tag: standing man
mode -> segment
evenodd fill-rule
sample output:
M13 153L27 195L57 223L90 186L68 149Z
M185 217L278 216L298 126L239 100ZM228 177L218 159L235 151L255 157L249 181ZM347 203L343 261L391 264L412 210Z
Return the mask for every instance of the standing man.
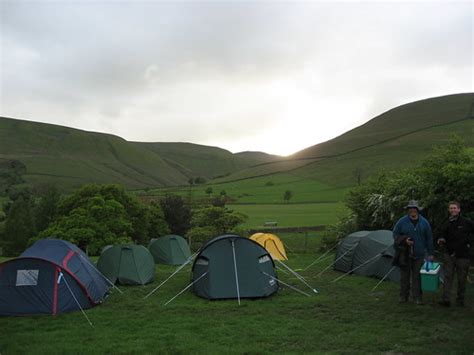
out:
M428 221L424 217L420 215L420 208L417 201L411 200L406 207L408 212L407 215L399 219L394 228L393 233L395 244L399 247L401 246L409 249L409 255L406 265L400 267L400 303L406 303L409 297L410 287L414 302L418 305L422 305L421 280L420 271L426 257L429 261L433 259L433 240L431 227Z
M456 271L458 284L457 291L457 297L456 302L458 306L464 306L464 301L466 282L470 264L469 255L470 250L474 233L474 223L470 220L460 215L461 210L459 201L451 201L448 206L449 218L442 229L439 237L437 243L444 252L444 286L442 298L439 303L444 306L450 307L451 290L454 279L454 275Z

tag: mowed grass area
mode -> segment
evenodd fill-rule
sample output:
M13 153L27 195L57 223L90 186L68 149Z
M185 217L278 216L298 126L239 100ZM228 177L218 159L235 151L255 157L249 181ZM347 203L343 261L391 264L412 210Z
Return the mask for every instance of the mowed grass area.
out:
M205 191L210 187L213 191L210 197L220 196L221 192L225 191L226 195L232 199L231 203L258 204L277 204L285 202L283 197L286 190L292 191L293 196L289 202L296 203L309 203L336 202L341 200L349 189L348 187L335 187L328 184L322 183L307 176L297 176L290 174L278 174L278 175L259 177L227 183L199 185L193 187L171 188L156 189L146 192L153 196L163 196L167 194L177 194L184 197L190 197L200 199L210 196Z
M425 294L426 306L398 305L398 284L385 282L372 292L378 280L359 276L348 276L336 282L331 281L342 274L329 270L318 278L317 274L333 261L333 256L303 272L305 267L315 260L318 254L301 252L305 242L302 234L286 234L281 237L296 253L289 252L289 266L300 271L320 293L308 297L282 286L278 293L266 299L243 300L240 307L236 300L210 301L196 297L192 292L186 291L168 306L163 305L189 283L190 271L189 266L145 301L143 297L174 271L174 267L157 265L156 281L148 286L122 287L123 295L114 291L104 304L86 311L94 326L90 327L80 312L52 316L18 317L0 317L0 350L1 354L26 353L193 353L247 353L258 354L271 353L332 352L359 353L380 352L427 353L472 353L474 349L474 289L472 283L467 288L467 307L444 309L436 304L439 294ZM305 291L310 291L294 277L279 271L279 278ZM315 233L309 237L308 251L315 250L319 243Z
M349 188L345 187L334 187L306 177L300 177L289 174L282 174L273 176L262 177L223 184L213 184L184 188L178 188L158 189L146 192L151 196L163 196L167 194L176 194L186 198L191 197L196 200L201 200L209 196L204 191L211 186L213 191L212 196L220 196L220 192L224 191L231 200L226 206L230 209L246 214L249 218L242 227L249 228L257 228L262 227L266 221L276 221L279 227L291 227L325 225L336 222L339 216L347 212L342 201ZM289 203L284 203L283 196L286 190L292 191L293 195Z
M337 222L339 216L346 211L344 205L340 202L334 203L297 204L274 204L252 205L227 205L227 207L235 211L243 213L249 217L243 225L244 228L256 228L263 227L265 222L277 222L277 227L296 227L326 225Z

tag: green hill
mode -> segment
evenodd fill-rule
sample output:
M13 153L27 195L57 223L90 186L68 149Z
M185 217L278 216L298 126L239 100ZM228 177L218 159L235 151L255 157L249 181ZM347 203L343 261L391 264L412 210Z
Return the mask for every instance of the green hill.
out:
M247 159L239 155L235 155L223 149L186 143L141 143L129 142L119 137L107 134L90 132L54 125L0 117L0 161L2 166L16 165L24 165L27 171L22 176L27 183L33 184L52 183L64 189L71 189L85 183L120 183L131 189L151 187L180 185L187 184L190 177L203 177L207 179L228 174L255 163L255 158ZM266 155L270 161L274 156Z
M363 178L383 169L395 169L409 166L416 162L436 145L447 143L455 133L466 141L469 146L474 146L474 94L468 93L433 98L403 105L386 112L372 119L365 124L329 141L305 149L287 158L256 165L239 171L224 178L214 180L218 183L247 179L259 176L268 176L280 173L287 173L304 178L314 179L334 185L347 186L356 184L358 175Z

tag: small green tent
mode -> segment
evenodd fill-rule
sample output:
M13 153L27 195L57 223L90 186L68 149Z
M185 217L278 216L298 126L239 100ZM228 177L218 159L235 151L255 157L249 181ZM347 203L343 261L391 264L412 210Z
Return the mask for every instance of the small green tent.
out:
M193 289L197 296L209 299L252 298L256 298L269 296L278 290L274 263L268 251L255 241L235 235L225 235L210 240L204 245L194 261L192 272Z
M339 245L335 259L334 269L339 271L346 272L353 270L355 274L379 278L383 278L392 268L392 262L395 252L393 245L393 236L392 231L386 230L378 230L374 231L359 231L351 234L344 238ZM395 281L399 281L400 277L398 266L388 274L386 280Z
M144 246L138 245L118 245L104 248L98 261L97 267L101 273L107 277L112 282L127 285L143 285L154 281L155 266L153 258L149 251Z
M151 240L148 247L156 263L172 265L180 265L186 262L190 258L191 254L190 249L186 241L183 237L176 235L168 235L166 236Z

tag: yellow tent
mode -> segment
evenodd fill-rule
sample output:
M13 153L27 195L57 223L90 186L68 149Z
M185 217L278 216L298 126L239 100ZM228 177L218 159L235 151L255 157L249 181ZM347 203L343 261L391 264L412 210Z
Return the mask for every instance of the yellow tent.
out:
M258 243L264 247L271 255L273 259L278 260L288 260L283 243L281 241L276 235L268 233L254 233L250 238Z

